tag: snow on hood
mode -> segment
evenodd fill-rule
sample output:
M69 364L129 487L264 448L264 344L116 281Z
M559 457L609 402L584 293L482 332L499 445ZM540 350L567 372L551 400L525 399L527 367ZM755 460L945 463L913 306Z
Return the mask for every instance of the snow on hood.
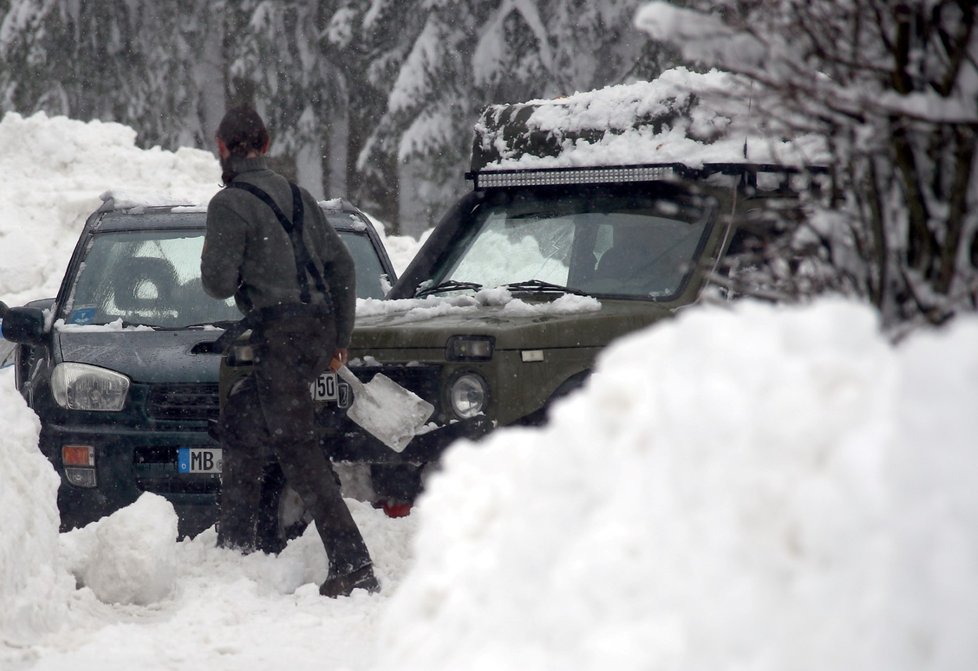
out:
M356 313L358 318L392 315L401 316L400 323L411 321L425 321L439 316L475 314L484 306L500 306L504 315L533 317L545 315L562 315L600 311L602 305L595 297L566 294L551 301L540 303L536 302L530 303L514 297L505 286L478 290L474 295L450 296L428 296L424 298L387 300L369 299L358 299Z

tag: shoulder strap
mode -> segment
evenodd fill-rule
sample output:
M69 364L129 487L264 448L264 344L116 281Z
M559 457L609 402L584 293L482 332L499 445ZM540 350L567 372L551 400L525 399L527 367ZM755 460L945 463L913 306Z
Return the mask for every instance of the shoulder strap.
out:
M296 184L289 182L293 198L293 220L289 219L270 195L259 187L246 182L232 181L228 187L244 190L263 201L272 211L289 237L292 246L296 270L296 277L300 290L300 301L305 304L311 303L309 284L307 274L313 278L317 289L324 297L329 305L331 301L327 286L322 274L310 255L303 238L304 209L301 192Z

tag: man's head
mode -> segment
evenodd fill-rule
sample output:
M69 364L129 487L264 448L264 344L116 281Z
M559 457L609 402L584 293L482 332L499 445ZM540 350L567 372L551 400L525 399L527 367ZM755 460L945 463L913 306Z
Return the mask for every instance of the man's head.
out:
M267 152L270 144L270 136L261 117L254 108L244 105L229 109L218 126L216 137L221 165L223 173L222 178L226 185L234 178L235 173L230 169L230 159L235 158L243 158L263 155Z

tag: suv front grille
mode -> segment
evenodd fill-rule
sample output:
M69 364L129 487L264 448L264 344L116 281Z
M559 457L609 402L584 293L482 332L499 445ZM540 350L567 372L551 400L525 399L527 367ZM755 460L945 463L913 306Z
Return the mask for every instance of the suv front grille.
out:
M217 383L187 383L183 384L158 384L151 387L147 401L147 413L150 418L166 420L202 420L217 419L219 414L219 392Z
M401 386L411 391L423 399L433 404L437 415L441 407L440 396L440 385L441 365L424 364L422 365L393 365L371 366L358 366L351 369L362 381L367 382L377 373L382 373Z

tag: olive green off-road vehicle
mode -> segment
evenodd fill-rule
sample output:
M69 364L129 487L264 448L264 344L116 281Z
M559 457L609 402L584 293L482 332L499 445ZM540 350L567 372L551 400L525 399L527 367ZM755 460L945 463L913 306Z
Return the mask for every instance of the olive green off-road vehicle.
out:
M708 283L719 276L722 256L743 239L748 213L790 193L789 183L804 180L809 168L745 162L740 152L704 151L712 138L688 141L706 157L692 165L674 160L657 162L658 137L697 101L673 101L658 112L640 112L641 98L627 127L588 127L587 115L568 106L593 107L601 91L564 100L489 107L478 122L469 177L474 187L445 216L384 301L359 314L351 350L355 370L364 380L381 371L430 401L436 408L431 432L414 439L426 447L413 458L421 465L460 435L476 435L497 426L543 422L551 404L586 381L601 350L618 337L650 325L697 301ZM386 470L375 467L373 482L379 498L410 500L420 487L417 472L404 465ZM610 149L616 142L629 144L627 151ZM640 161L624 162L622 156L640 157Z

